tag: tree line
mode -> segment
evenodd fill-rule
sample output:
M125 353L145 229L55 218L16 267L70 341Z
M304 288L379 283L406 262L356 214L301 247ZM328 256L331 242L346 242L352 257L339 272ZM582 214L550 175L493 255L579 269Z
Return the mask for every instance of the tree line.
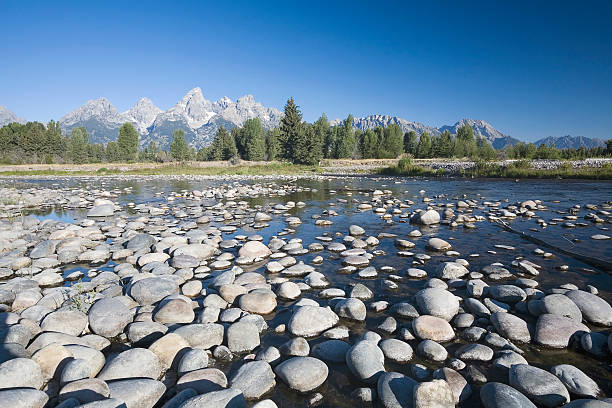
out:
M362 131L353 127L353 116L349 115L342 123L332 126L324 113L315 123L308 123L302 120L302 114L292 97L287 102L278 128L265 129L259 119L255 118L246 120L243 126L227 129L221 126L211 144L196 151L188 145L183 129L175 130L168 150L162 150L155 142L151 142L143 149L139 150L139 134L131 123L125 123L119 128L117 140L103 144L90 142L90 136L84 127L73 128L69 133L62 133L59 122L50 121L46 126L38 122L12 123L0 128L0 160L4 163L81 163L155 161L159 162L195 160L201 161L242 159L252 161L266 161L279 160L311 165L319 163L321 159L387 159L407 155L417 158L466 158L486 160L510 158L515 159L580 159L588 157L612 156L612 139L607 141L605 147L572 149L558 149L553 146L519 143L496 151L483 137L475 135L472 127L466 124L458 129L454 136L447 129L439 135L430 135L427 131L419 135L413 131L404 133L397 124Z

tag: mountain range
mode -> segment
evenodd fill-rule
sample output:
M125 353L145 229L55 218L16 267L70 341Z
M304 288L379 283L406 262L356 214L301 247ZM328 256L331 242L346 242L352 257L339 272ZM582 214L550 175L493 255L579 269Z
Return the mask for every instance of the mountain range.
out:
M142 98L126 112L119 112L107 98L101 98L87 101L84 105L65 115L59 121L62 129L69 133L73 128L83 126L88 130L92 143L105 143L116 140L119 127L126 122L132 123L139 133L141 147L147 146L151 142L157 142L160 147L165 149L169 146L174 130L184 129L187 143L196 149L212 143L218 128L222 125L228 129L238 126L242 126L247 119L259 118L266 129L277 127L283 115L278 109L265 107L254 99L253 95L246 95L234 101L227 97L212 102L204 98L202 90L198 86L188 92L176 105L166 111L159 108L148 98ZM453 125L445 125L438 128L388 115L372 115L353 119L353 126L363 131L377 127L397 124L403 132L414 131L419 135L426 131L435 137L446 130L455 135L458 128L467 124L473 128L475 135L484 137L497 150L521 141L501 132L484 120L462 119ZM553 143L558 148L596 147L605 145L604 140L584 137L561 136L544 138L534 142L536 145ZM19 117L5 107L0 105L0 127L12 122L25 123L25 119ZM332 126L340 124L341 120L337 119L330 122Z
M225 97L213 102L206 100L200 88L196 87L188 92L175 106L165 111L155 106L149 98L142 98L130 109L121 113L105 98L87 101L84 105L60 118L60 127L68 132L75 127L84 126L91 136L91 141L97 143L106 143L116 139L119 127L126 122L132 122L140 134L140 146L145 146L152 141L158 143L161 148L167 148L176 129L184 129L187 143L196 148L204 146L212 142L218 128L222 125L229 129L243 125L246 119L258 117L266 129L278 126L283 113L276 109L264 107L261 103L255 101L253 95L246 95L235 101Z

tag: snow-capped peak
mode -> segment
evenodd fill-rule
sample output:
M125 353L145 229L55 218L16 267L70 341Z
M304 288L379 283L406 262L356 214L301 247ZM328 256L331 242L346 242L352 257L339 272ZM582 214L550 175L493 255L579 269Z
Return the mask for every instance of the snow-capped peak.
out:
M150 99L142 97L132 108L123 113L128 121L135 123L137 129L139 133L146 133L147 128L152 125L157 115L163 112L161 109L154 105Z
M125 121L125 117L112 105L108 99L103 97L93 100L88 100L85 104L73 111L67 114L60 119L61 126L70 126L76 123L95 118L108 123L121 123Z
M196 87L191 90L172 108L167 113L177 120L184 118L191 128L196 129L207 123L216 114L213 110L212 103L204 98L200 87Z

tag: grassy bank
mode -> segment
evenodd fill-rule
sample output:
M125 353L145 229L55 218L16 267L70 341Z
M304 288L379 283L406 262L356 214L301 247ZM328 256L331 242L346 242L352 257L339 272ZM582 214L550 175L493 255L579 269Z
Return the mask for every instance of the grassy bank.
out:
M249 164L230 166L210 166L194 165L187 163L178 163L158 166L128 166L124 168L120 166L108 168L104 167L95 168L87 167L81 168L72 166L67 171L60 168L39 168L25 169L21 168L13 170L0 171L0 176L11 176L15 177L24 176L94 176L117 175L199 175L214 176L237 175L285 175L312 174L321 172L320 168L316 166L295 165L288 163L273 162L264 164Z
M445 175L454 176L484 178L505 178L524 179L528 178L539 179L563 178L568 179L583 179L612 180L612 165L606 164L601 167L589 167L573 168L569 163L565 163L558 167L553 169L537 169L532 167L529 161L518 161L506 166L495 163L481 161L477 162L475 166L469 169L461 169L456 172L450 173L442 169L435 170L431 168L414 164L409 160L401 159L397 165L384 168L380 170L380 174L386 175L403 176L441 176Z

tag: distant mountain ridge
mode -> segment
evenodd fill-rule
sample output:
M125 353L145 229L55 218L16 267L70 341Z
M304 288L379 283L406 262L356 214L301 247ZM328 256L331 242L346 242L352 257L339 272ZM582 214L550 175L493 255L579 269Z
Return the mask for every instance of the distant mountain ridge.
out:
M425 125L421 123L408 121L404 119L393 116L385 115L372 115L365 117L353 119L353 126L363 131L375 128L379 126L385 127L391 124L396 124L401 128L403 132L414 131L419 135L426 131L433 136L438 136L447 129L451 134L456 134L458 129L466 124L472 127L475 135L484 137L496 149L500 149L510 145L516 144L520 141L499 131L487 122L483 120L466 119L462 119L453 125L445 125L438 128ZM338 125L343 122L338 119L331 121L332 125Z
M161 148L168 148L174 131L180 128L185 131L186 140L192 147L199 148L212 142L218 129L222 125L229 129L243 124L248 119L258 117L266 129L278 126L283 113L276 109L264 107L261 103L255 101L252 95L243 96L235 102L226 97L214 102L209 101L204 98L201 88L197 87L188 92L175 106L165 111L155 106L149 98L142 98L128 111L121 113L105 98L88 101L83 105L60 119L60 127L68 132L75 127L84 126L90 134L93 143L107 143L115 139L119 128L125 122L132 122L140 134L140 146L146 146L150 142L157 142Z
M603 147L606 145L604 139L592 138L581 136L574 136L566 135L564 136L555 137L551 136L535 141L534 144L538 146L542 144L551 145L551 143L555 147L561 149L569 148L573 148L577 149L583 147L588 149L589 148Z
M1 105L0 106L0 126L3 126L10 123L26 123L26 120L17 116L5 106Z
M91 136L90 140L95 143L106 143L116 140L119 127L126 122L133 123L140 136L140 144L143 148L151 142L156 142L163 150L169 146L174 130L184 129L187 141L192 147L200 148L211 143L219 127L224 126L229 130L236 126L242 126L247 119L259 118L266 129L278 127L283 114L280 110L263 106L250 95L243 96L235 101L227 97L212 102L204 98L201 88L197 87L188 92L176 105L166 111L159 108L148 98L140 98L133 107L124 112L120 112L104 97L88 101L78 108L62 117L59 122L62 129L67 132L76 127L84 126ZM521 141L498 130L484 120L462 119L452 125L445 125L437 128L394 116L377 114L359 118L353 118L353 126L363 131L381 126L385 127L396 123L404 132L413 131L420 135L426 131L435 137L446 130L456 135L458 128L467 124L473 128L475 135L484 137L496 149L501 149L509 145L513 145ZM599 147L605 145L605 141L601 139L570 135L557 137L548 137L535 141L534 144L553 144L559 148ZM4 106L0 106L0 127L12 122L26 123L25 119L20 118ZM333 127L341 124L343 120L337 119L330 122Z

